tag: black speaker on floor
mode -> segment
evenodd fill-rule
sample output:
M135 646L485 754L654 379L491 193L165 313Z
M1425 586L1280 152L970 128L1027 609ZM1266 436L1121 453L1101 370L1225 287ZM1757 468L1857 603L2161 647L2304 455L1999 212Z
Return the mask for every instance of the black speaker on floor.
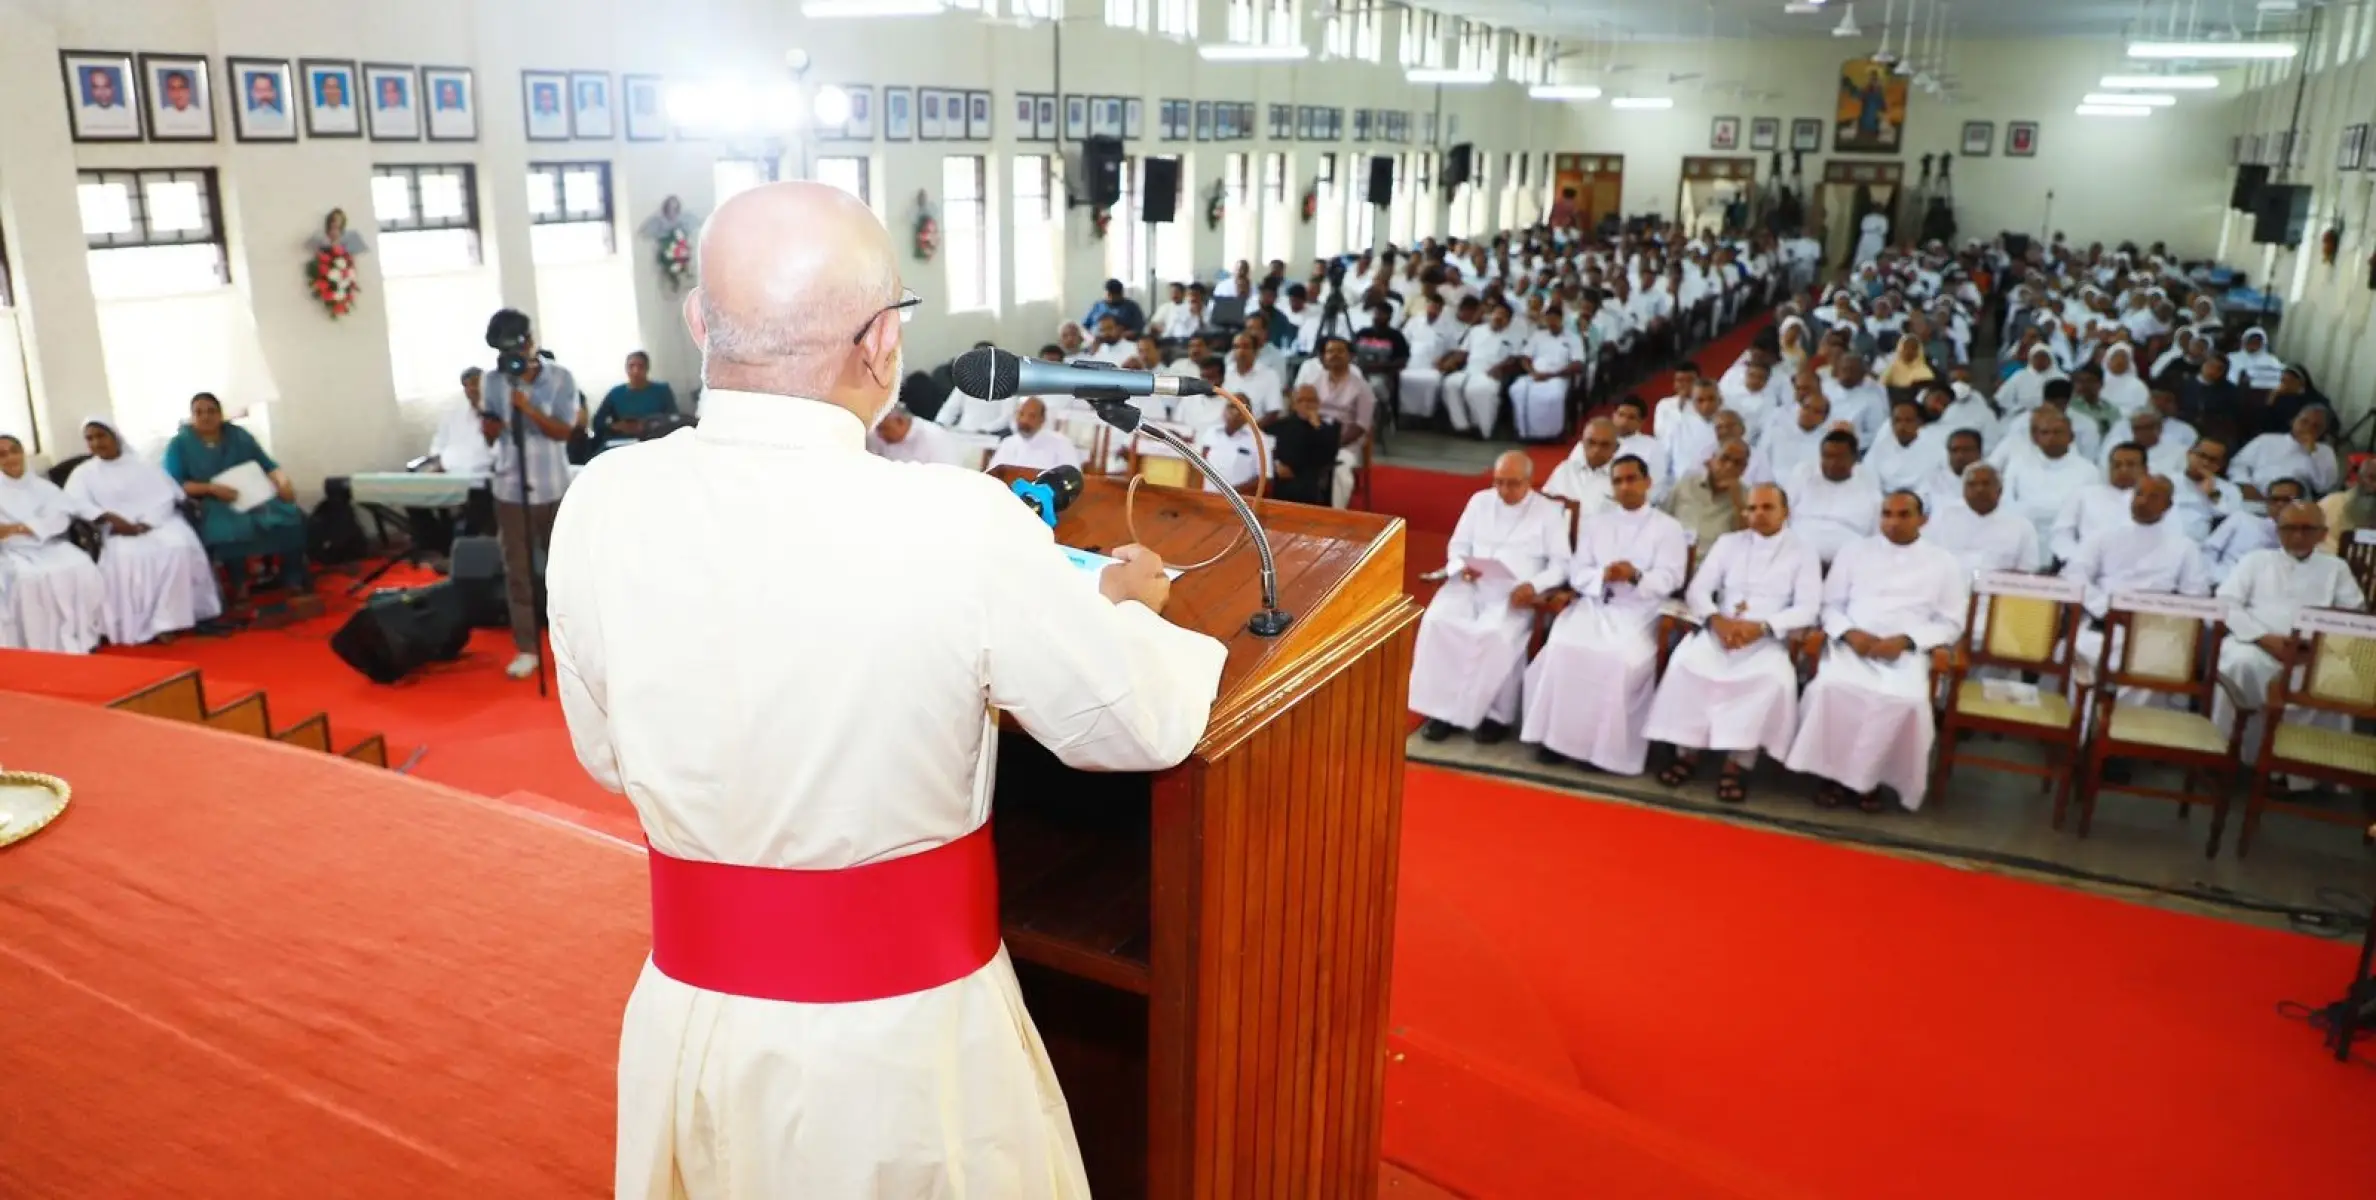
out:
M2243 164L2238 167L2236 179L2231 191L2230 210L2248 213L2257 212L2258 196L2269 180L2269 167L2261 164Z
M450 580L454 585L466 626L473 628L509 628L507 585L503 557L498 539L493 537L457 538L452 548Z
M1122 193L1121 174L1124 158L1124 146L1117 138L1093 137L1082 142L1081 159L1086 201L1094 207L1110 207L1119 202Z
M1395 159L1389 156L1372 156L1369 161L1369 171L1366 200L1372 206L1383 207L1392 205L1395 169Z
M458 659L466 645L470 631L463 617L459 596L450 580L423 588L385 591L373 595L331 639L331 648L344 662L377 683L393 683L430 662Z
M2272 185L2261 188L2254 214L2253 243L2292 247L2300 245L2306 232L2312 190L2306 185Z
M1141 220L1148 223L1172 223L1175 219L1180 187L1180 160L1168 157L1150 157L1143 160Z

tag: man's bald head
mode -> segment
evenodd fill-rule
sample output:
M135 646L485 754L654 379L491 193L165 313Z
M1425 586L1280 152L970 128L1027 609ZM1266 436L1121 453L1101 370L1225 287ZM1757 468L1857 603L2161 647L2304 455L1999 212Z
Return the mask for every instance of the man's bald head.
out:
M1027 437L1035 435L1043 428L1046 418L1045 402L1037 396L1023 397L1016 408L1013 420L1014 431Z
M1533 464L1529 456L1519 451L1508 451L1495 458L1491 474L1493 486L1504 503L1514 505L1523 501L1532 490Z
M900 379L901 320L890 309L902 296L897 263L889 236L873 212L837 188L803 181L753 187L728 200L708 219L698 245L700 284L686 300L686 318L695 343L702 348L704 383L717 388L821 400L847 408L870 424L884 411Z

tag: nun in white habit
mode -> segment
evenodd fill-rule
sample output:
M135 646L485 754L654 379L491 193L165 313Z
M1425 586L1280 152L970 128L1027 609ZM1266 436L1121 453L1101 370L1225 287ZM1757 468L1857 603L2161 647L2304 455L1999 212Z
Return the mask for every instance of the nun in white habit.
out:
M197 535L181 514L182 489L159 467L139 458L126 447L111 421L94 416L83 423L85 442L92 455L70 475L64 490L76 514L100 524L108 534L98 566L106 585L105 633L108 640L120 645L142 644L190 628L221 615L222 607L213 568Z
M2246 330L2242 337L2240 348L2228 357L2231 377L2244 387L2261 390L2272 390L2277 387L2285 368L2283 361L2268 351L2268 336L2265 329L2255 326Z
M2009 416L2038 408L2044 403L2044 389L2047 382L2067 376L2056 366L2055 353L2046 345L2039 345L2028 352L2024 367L2005 381L1994 397L1997 408Z
M2104 380L2100 395L2103 400L2125 416L2130 416L2150 406L2150 387L2136 371L2133 351L2127 344L2116 344L2106 351L2103 361Z
M98 568L86 553L65 538L74 514L63 492L38 473L29 470L23 443L13 435L0 433L0 574L8 577L1 593L0 642L35 650L77 654L93 651L102 635L106 591Z

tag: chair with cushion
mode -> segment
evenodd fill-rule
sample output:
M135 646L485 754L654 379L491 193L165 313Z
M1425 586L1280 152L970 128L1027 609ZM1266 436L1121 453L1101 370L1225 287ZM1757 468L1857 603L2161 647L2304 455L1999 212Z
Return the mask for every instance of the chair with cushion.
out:
M1143 476L1146 484L1170 487L1195 489L1203 486L1203 474L1188 460L1167 450L1157 453L1142 453L1140 437L1134 434L1128 453L1128 473Z
M2247 854L2263 812L2274 811L2358 827L2368 826L2368 799L2376 790L2376 735L2353 731L2376 719L2376 617L2337 610L2307 610L2299 616L2296 633L2308 634L2308 646L2271 686L2257 757L2252 767L2245 814L2237 845L2238 857ZM2284 776L2303 777L2350 789L2361 801L2352 807L2306 804L2289 799L2275 781ZM2345 725L2341 729L2284 719L2298 713Z
M2128 781L2112 783L2111 790L2178 803L2181 817L2208 796L2214 812L2205 856L2215 858L2228 814L2230 784L2238 770L2242 723L2223 733L2210 715L2218 682L2216 665L2224 630L2225 604L2214 598L2122 594L2113 596L2106 624L2106 648L2097 671L2098 686L2092 699L2094 732L2087 749L2086 773L2079 793L2079 836L2089 835L2097 796L2106 786L2106 766L2115 759L2162 763L2184 769L2183 788L2175 791ZM2122 691L2183 700L2185 709L2121 697ZM2065 813L2058 803L2053 823L2059 830Z
M2068 698L2084 589L2077 580L1993 570L1977 577L1967 611L1966 636L1949 657L1945 711L1940 722L1930 795L1943 798L1951 765L1959 761L2040 778L2042 788L2055 786L2057 813L2065 806L2079 761L2082 709ZM2042 764L1975 753L1959 742L1959 734L1970 731L2041 743L2046 753ZM2035 676L2035 686L2019 682L2022 676ZM1977 671L1987 671L1991 678L1973 678Z

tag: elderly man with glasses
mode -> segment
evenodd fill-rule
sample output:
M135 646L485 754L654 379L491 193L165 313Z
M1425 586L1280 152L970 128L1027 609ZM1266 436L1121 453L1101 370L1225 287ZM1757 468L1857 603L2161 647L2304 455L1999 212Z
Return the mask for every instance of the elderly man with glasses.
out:
M2293 635L2297 619L2304 610L2323 608L2360 610L2366 598L2344 560L2319 548L2328 535L2328 520L2318 505L2296 500L2273 505L2278 546L2248 553L2215 593L2229 605L2229 635L2221 646L2218 667L2220 690L2215 699L2213 718L2224 730L2237 720L2247 720L2243 751L2248 762L2257 756L2261 720L2269 689L2280 672L2299 662L2308 647ZM2342 729L2348 725L2339 715L2295 710L2288 718Z

